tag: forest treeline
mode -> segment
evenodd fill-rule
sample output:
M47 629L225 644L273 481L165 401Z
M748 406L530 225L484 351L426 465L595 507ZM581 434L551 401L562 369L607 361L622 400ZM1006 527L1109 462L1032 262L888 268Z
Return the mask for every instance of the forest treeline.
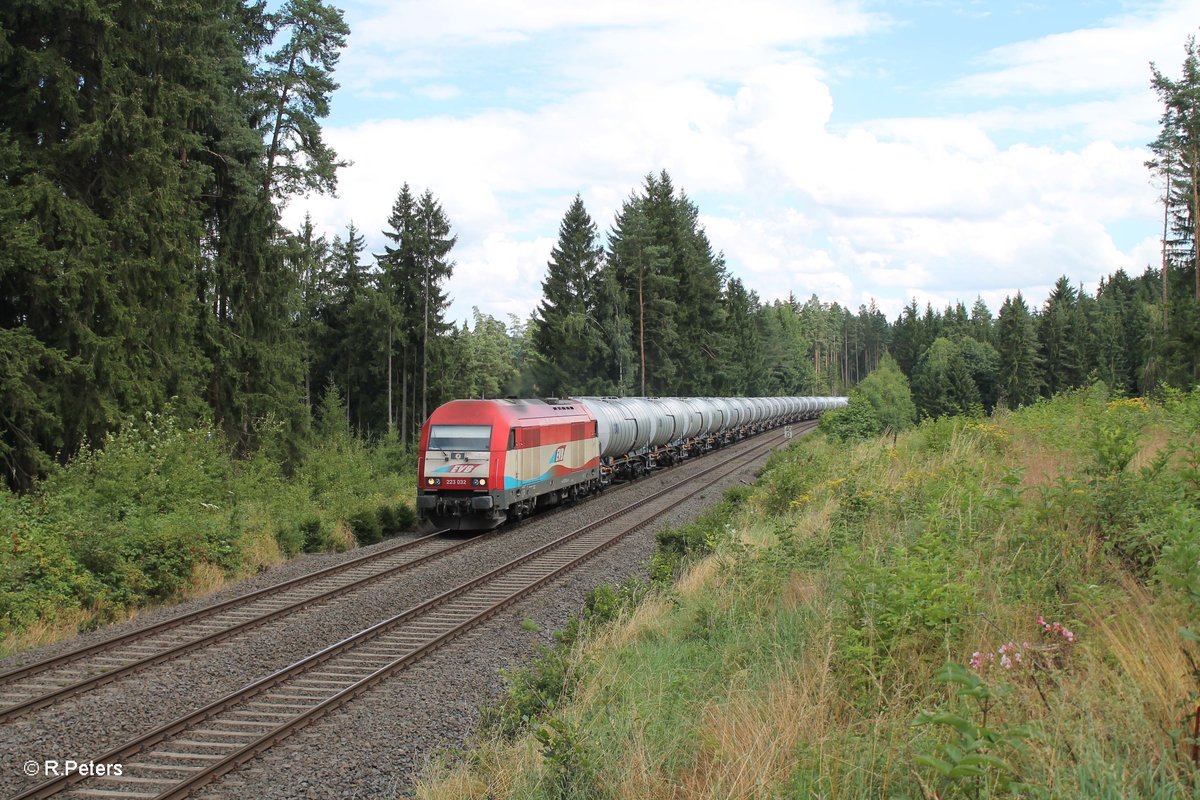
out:
M462 323L447 318L457 232L439 199L426 187L398 186L379 253L367 253L365 235L353 224L329 240L308 220L295 232L280 226L280 211L291 197L335 190L340 159L321 139L338 57L349 31L339 11L316 0L289 0L272 13L261 2L181 0L167 13L145 0L98 2L60 8L19 0L0 11L0 223L0 460L7 485L22 491L87 446L150 410L214 424L239 454L254 453L267 426L281 458L299 459L323 396L335 390L353 432L410 446L427 412L451 398L583 394L709 395L846 393L888 357L911 384L916 411L929 416L1022 403L1098 379L1125 393L1197 382L1200 354L1196 252L1200 71L1191 39L1180 80L1151 72L1165 114L1147 166L1163 190L1164 247L1162 265L1106 277L1093 295L1061 278L1048 299L1009 297L995 314L981 301L937 309L912 303L891 321L873 303L853 309L811 297L765 301L730 273L700 222L700 210L666 171L646 175L602 232L578 195L565 211L537 306L529 319L498 319L480 311Z

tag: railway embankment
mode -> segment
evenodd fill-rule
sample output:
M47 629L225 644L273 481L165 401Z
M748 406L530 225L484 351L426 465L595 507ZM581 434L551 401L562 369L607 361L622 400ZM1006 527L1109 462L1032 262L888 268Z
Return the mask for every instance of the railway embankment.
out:
M1200 600L1200 391L1150 400L1113 398L1096 386L990 419L942 418L893 439L845 443L814 436L775 455L756 485L737 489L700 521L661 535L650 582L595 591L585 610L532 665L510 674L505 700L487 711L472 751L429 769L416 790L419 797L960 797L1192 796L1200 770L1196 742Z
M0 658L97 630L151 610L209 596L235 582L278 565L282 574L300 574L306 566L296 555L345 551L411 527L416 521L411 499L416 465L394 437L366 444L351 435L335 395L320 408L317 430L302 447L280 428L265 424L256 432L260 445L251 458L235 458L236 447L214 425L183 420L172 412L132 420L97 447L84 449L66 465L56 466L26 495L0 489L0 528L6 549L0 561Z

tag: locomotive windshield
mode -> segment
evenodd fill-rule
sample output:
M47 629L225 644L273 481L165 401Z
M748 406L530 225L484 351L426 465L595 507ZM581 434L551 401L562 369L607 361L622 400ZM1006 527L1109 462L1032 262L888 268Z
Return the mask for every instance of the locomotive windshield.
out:
M430 429L428 449L463 451L485 451L490 450L491 426L483 425L433 425Z

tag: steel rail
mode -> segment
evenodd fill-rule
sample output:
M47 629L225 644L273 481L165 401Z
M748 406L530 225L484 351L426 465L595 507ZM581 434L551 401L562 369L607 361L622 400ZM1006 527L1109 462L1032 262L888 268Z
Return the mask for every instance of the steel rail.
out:
M34 684L39 692L0 708L0 723L107 683L134 672L224 640L315 604L330 600L379 580L443 557L482 540L479 536L455 542L444 538L444 532L438 532L379 551L222 602L158 624L10 671L0 676L0 695L21 696L19 681L41 676L50 671L75 664L88 656L108 653L108 660L116 663L81 679L71 679L64 684L49 683L54 689L45 692L46 684ZM249 606L266 601L276 601L288 591L308 587L343 573L370 567L378 568L325 590L279 605L268 603L264 613L253 612L249 617L236 616L239 606ZM195 638L176 638L160 645L163 649L154 650L154 643L141 641L188 625L200 627ZM413 550L428 549L434 545L433 551L388 567L388 562ZM123 654L117 649L139 642L141 651ZM215 618L228 612L234 618L229 625L217 622ZM214 623L222 626L210 632L201 627ZM240 609L241 615L250 609Z
M426 545L448 531L439 532L365 555L179 616L46 659L0 673L0 723L56 703L149 667L211 645L315 604L327 601L383 578L449 554L485 537L476 537L391 568L386 568L283 605L272 605L262 614L241 617L247 609L237 609L281 596L286 592L373 563L383 562L399 553ZM231 624L219 623L217 629L202 628L194 638L175 636L172 641L156 645L144 641L184 627L209 625L226 612L235 617ZM86 664L76 663L96 654L108 661L100 670L88 670ZM45 673L64 668L67 673L65 682ZM20 682L40 678L39 682L27 687L19 686ZM118 649L126 646L135 651L123 654Z
M387 677L477 625L548 582L629 535L737 469L783 438L775 437L603 517L438 596L379 623L90 761L94 764L115 764L143 752L147 758L159 757L161 763L137 765L160 776L167 772L189 773L182 778L106 776L97 779L117 786L169 784L166 790L152 794L124 791L84 790L87 794L158 798L179 798L246 762L329 711L341 706ZM724 472L610 535L599 535L597 544L576 544L588 534L667 495L708 474L724 468ZM76 774L48 781L17 796L14 800L49 797L90 777ZM193 738L174 743L184 748L236 749L223 755L215 753L144 752L149 748L188 730ZM545 555L551 569L519 581L504 577L536 562ZM335 671L315 672L315 668L344 655L347 663L328 665ZM219 718L227 710L232 717L269 717L271 722ZM182 760L211 762L205 767L175 763ZM395 629L413 621L413 632ZM294 694L268 694L275 687ZM388 654L387 649L399 646L401 651ZM262 708L235 709L243 704ZM238 740L251 735L247 744ZM260 735L256 728L270 729Z

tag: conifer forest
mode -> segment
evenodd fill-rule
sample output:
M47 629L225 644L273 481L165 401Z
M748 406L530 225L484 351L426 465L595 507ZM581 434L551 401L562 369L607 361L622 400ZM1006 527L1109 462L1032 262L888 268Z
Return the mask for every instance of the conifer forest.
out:
M130 0L61 6L14 1L0 11L0 355L0 464L9 489L24 494L81 451L151 411L214 426L238 458L256 454L270 425L273 451L285 466L301 459L327 395L335 398L349 432L368 441L390 436L404 449L435 406L457 397L597 395L758 395L847 393L886 360L911 387L915 416L932 416L1026 405L1063 389L1102 381L1118 393L1147 393L1162 385L1190 387L1200 378L1200 274L1197 269L1200 68L1194 41L1187 41L1182 72L1153 68L1146 80L1162 106L1161 134L1149 145L1147 176L1161 187L1164 240L1161 264L1134 265L1103 278L1094 294L1060 278L1049 297L1011 296L997 309L970 298L942 309L911 303L893 320L871 304L849 309L814 296L765 301L727 269L719 242L709 240L696 205L665 169L649 172L611 220L594 220L578 195L564 211L537 305L529 319L498 319L479 309L462 324L446 318L458 231L443 202L426 186L397 185L381 253L367 252L363 231L352 224L329 239L308 221L297 231L281 227L281 208L309 193L335 193L341 160L321 136L348 31L341 12L320 0L288 0L275 11L243 0L180 0L164 15L153 2Z

